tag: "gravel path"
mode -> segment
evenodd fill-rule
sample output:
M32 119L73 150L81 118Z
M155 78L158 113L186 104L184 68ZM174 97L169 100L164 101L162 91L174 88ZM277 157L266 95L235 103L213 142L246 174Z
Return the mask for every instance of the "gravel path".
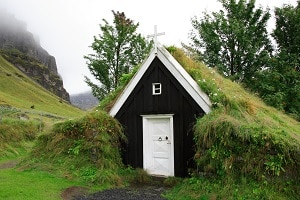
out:
M162 200L166 199L161 196L161 194L166 190L162 187L156 186L145 186L141 187L132 187L128 188L112 189L99 192L86 196L78 196L72 199L77 200Z

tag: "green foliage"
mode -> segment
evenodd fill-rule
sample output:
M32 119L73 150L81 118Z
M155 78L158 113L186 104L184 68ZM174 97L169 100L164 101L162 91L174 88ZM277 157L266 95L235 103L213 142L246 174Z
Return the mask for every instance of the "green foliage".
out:
M108 94L101 100L97 109L102 110L109 111L114 104L118 96L123 90L132 78L137 71L139 67L140 66L136 66L131 72L127 74L123 74L121 78L120 79L120 85L113 91Z
M267 22L270 17L269 10L265 11L261 8L255 9L255 0L240 0L236 2L235 0L218 0L222 3L223 9L218 12L213 12L212 14L204 13L204 17L198 20L197 18L192 19L192 23L194 30L190 35L191 45L188 49L192 50L200 60L204 61L208 66L217 68L221 74L231 78L232 80L245 82L247 84L251 84L251 79L255 74L255 72L262 69L265 65L265 61L269 57L272 50L267 34Z
M300 62L299 58L300 46L300 36L299 38L300 30L300 26L299 28L300 20L300 2L298 1L296 7L286 4L281 8L275 8L276 27L272 35L276 41L280 52L286 52L289 56L289 63L291 68L297 68L298 72L300 69L299 62Z
M250 88L260 96L267 104L272 106L289 114L299 121L300 119L300 71L297 71L293 66L288 60L291 58L288 54L282 52L270 60L269 64L269 68L263 71L257 73L256 78L252 80L254 81Z
M72 154L77 156L82 148L82 146L84 141L83 139L79 139L81 140L74 141L74 145L70 148L69 147L68 154Z
M94 166L91 166L87 167L83 167L79 170L79 174L78 174L84 181L89 182L95 182L97 178L97 173L98 169Z
M273 175L279 176L281 172L285 172L284 168L283 167L285 162L284 161L284 156L279 154L275 156L273 155L269 155L267 158L267 162L263 163L267 166L265 168L267 172L271 173Z
M264 70L257 72L252 80L252 84L247 86L253 91L259 94L260 97L268 104L278 109L283 110L291 115L299 121L300 119L300 70L299 65L300 41L299 37L300 31L299 22L300 24L300 4L298 1L298 6L294 7L290 5L285 5L281 8L276 8L275 11L276 27L272 34L277 43L278 48L276 55L272 57L270 61L266 63L268 67Z
M100 100L120 85L119 81L122 75L122 74L131 72L132 68L141 62L149 51L152 45L147 42L141 35L136 33L139 24L134 24L133 21L126 17L124 13L116 12L112 11L114 16L114 25L111 25L103 18L104 25L99 25L102 33L98 38L94 36L94 41L91 46L92 50L96 53L90 54L84 57L87 61L88 68L96 80L100 82L100 86L94 83L87 77L85 77L87 83L92 89L93 94Z
M120 124L106 113L98 111L90 113L80 119L70 120L60 123L55 124L52 130L47 134L41 135L38 139L37 145L33 149L31 157L34 158L41 158L36 162L49 162L55 165L62 166L75 176L88 182L92 182L110 184L121 184L121 179L118 174L118 170L122 167L122 164L119 150L121 141L125 142L125 137L123 134Z
M275 8L276 27L272 34L277 44L278 49L275 56L271 55L274 53L268 38L267 23L270 17L269 8L265 12L261 7L255 8L256 0L218 0L224 8L218 12L214 12L210 14L206 12L200 20L196 18L192 19L192 24L194 29L191 35L191 46L185 45L186 49L193 53L195 58L204 62L211 67L217 68L220 73L233 80L238 82L242 82L244 86L256 93L268 104L278 109L283 110L299 120L300 118L300 70L299 65L300 61L299 57L300 47L300 30L299 26L300 20L300 3L295 7L287 4L280 8Z

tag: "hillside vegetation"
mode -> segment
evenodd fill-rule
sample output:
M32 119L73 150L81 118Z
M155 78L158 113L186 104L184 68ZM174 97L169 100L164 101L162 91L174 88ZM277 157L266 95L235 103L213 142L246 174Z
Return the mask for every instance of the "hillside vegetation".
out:
M27 151L31 144L44 129L49 129L52 125L54 123L59 121L82 116L84 112L51 93L29 78L14 66L8 62L0 55L0 154L1 158L18 156L23 152Z
M36 83L25 75L19 70L0 56L0 105L8 105L12 107L20 109L24 109L35 110L35 111L49 113L63 117L69 118L70 117L77 117L83 114L84 112L77 108L71 105L67 102L51 93Z
M195 62L184 55L182 51L173 49L173 55L177 60L192 76L209 96L213 104L212 112L202 118L197 120L195 127L195 139L197 146L197 152L194 158L198 164L198 170L207 173L215 173L219 175L243 175L247 176L251 175L258 178L262 176L273 175L278 176L282 173L293 175L300 175L300 123L272 107L267 106L256 96L248 92L240 85L222 77L215 70L211 69L200 63Z

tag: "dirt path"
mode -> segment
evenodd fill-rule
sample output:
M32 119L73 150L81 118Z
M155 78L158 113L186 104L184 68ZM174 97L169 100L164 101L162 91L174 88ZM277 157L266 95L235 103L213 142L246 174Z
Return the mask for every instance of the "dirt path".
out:
M70 187L64 190L61 194L62 199L65 200L72 200L77 197L80 196L86 196L88 193L88 188L86 188L78 186L74 186Z
M0 170L3 169L13 168L18 164L18 160L11 160L0 164Z
M82 195L76 196L72 199L77 200L162 200L166 199L161 196L162 194L165 190L166 189L160 186L152 186L154 185L149 186L145 185L140 187L135 187L119 188L106 190L88 195Z

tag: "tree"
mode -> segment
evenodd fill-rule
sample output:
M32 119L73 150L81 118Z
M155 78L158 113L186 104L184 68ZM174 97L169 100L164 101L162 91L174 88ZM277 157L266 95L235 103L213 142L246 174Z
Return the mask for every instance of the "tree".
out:
M145 58L146 54L150 51L151 43L148 43L141 35L136 33L139 23L135 24L131 19L127 18L123 12L116 12L112 11L114 16L113 25L111 25L103 18L104 25L100 25L100 29L102 33L98 37L94 36L94 40L91 47L94 53L83 57L87 60L88 68L95 79L99 81L100 85L94 83L85 75L85 81L91 88L94 95L100 100L107 94L119 86L119 80L124 73L128 73Z
M193 50L197 54L199 59L211 67L215 67L224 75L236 81L244 82L246 85L250 85L253 77L257 71L265 67L266 60L269 58L272 52L272 48L266 28L270 17L269 10L265 11L261 8L255 9L255 0L240 0L237 2L234 0L218 0L222 5L223 9L218 12L214 12L210 15L206 11L203 16L199 21L196 17L192 19L192 25L194 29L191 33L190 37L191 41L189 48Z
M287 63L283 59L289 59L283 56L288 54L280 54L275 56L270 60L269 67L265 70L258 72L256 76L256 81L253 82L253 88L255 88L254 92L258 93L261 98L268 104L278 109L286 112L291 114L298 120L300 120L300 73L295 70Z
M282 56L284 58L288 58L288 60L284 60L289 64L291 68L295 68L299 73L300 69L300 13L300 1L297 1L298 5L294 8L293 6L289 5L285 5L281 8L276 8L275 11L276 27L272 34L278 45L279 54L287 54Z
M261 73L261 77L257 83L257 91L260 95L268 104L294 115L296 119L300 120L300 1L298 1L298 5L294 7L290 5L285 5L281 8L275 8L275 14L276 26L272 34L278 46L277 53L272 59L267 70L266 70Z

